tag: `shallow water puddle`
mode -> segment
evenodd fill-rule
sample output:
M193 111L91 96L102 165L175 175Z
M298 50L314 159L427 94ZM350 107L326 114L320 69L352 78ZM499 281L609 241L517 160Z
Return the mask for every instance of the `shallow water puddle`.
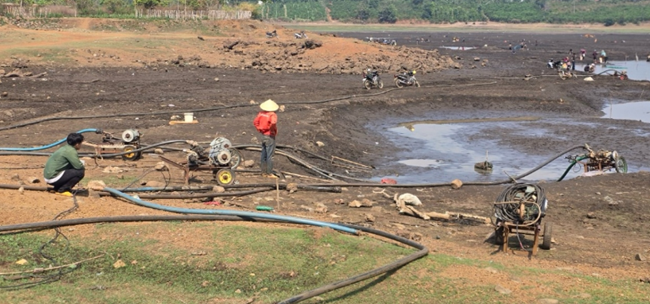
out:
M532 140L545 135L545 130L527 128L524 124L528 122L510 118L506 118L498 122L492 121L469 123L442 124L438 123L425 123L403 124L397 127L392 127L388 129L392 142L408 150L397 155L396 164L387 165L399 175L397 179L399 183L445 183L457 178L465 182L487 182L508 180L508 175L517 176L532 169L567 147L559 147L555 150L543 151L543 156L528 155L520 153L508 147L502 147L496 141L484 139L481 133L486 132L497 124L524 135ZM523 179L529 181L544 180L557 180L569 166L569 162L563 156ZM488 159L494 166L492 171L477 171L474 167L475 163L486 161L486 154ZM572 178L582 174L581 168L577 168L570 171L566 178Z
M616 71L619 73L626 70L629 80L650 80L650 62L644 61L608 61L606 65L596 64L594 74L598 74L608 70L607 74L612 74ZM590 63L580 63L576 62L576 70L583 71L585 66Z
M641 102L617 103L608 104L602 111L606 114L601 118L617 119L634 120L641 121L646 123L650 123L650 101L645 101Z
M471 50L476 49L476 47L472 47L458 46L440 46L440 48L443 48L453 50Z

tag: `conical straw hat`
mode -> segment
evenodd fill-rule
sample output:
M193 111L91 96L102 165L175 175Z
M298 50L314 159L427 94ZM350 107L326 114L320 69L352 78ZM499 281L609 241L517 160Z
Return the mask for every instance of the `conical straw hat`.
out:
M267 100L261 104L260 103L260 108L265 111L273 112L278 110L279 108L279 107L273 100L269 99L270 100Z

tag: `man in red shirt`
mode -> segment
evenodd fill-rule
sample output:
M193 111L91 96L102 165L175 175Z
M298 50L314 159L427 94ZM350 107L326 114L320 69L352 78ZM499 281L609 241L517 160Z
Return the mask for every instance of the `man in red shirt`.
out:
M277 114L275 113L280 107L272 100L270 99L260 104L261 110L255 118L253 123L255 127L263 136L261 148L261 159L260 166L263 177L277 178L273 173L273 167L272 158L275 148L275 138L277 134Z

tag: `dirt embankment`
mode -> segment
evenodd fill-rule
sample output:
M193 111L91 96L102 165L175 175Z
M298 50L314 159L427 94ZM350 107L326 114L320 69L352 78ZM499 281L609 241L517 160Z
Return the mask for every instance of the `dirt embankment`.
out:
M75 34L62 34L56 39L57 43L32 41L33 47L67 47L66 43L84 42L84 48L71 48L61 56L84 65L108 67L129 66L156 68L172 65L183 67L190 66L205 68L246 69L268 72L304 72L336 74L359 74L369 67L384 73L415 69L423 74L449 68L461 68L459 64L447 56L440 55L438 51L387 45L309 32L306 39L295 39L294 31L276 25L253 20L231 21L190 21L183 23L172 21L132 21L120 22L113 20L79 18L55 20L15 20L9 26L15 31L23 31L15 37L33 34L24 28L32 30L69 31ZM42 58L45 53L35 57L21 56L37 64L46 64ZM268 38L266 32L277 31L277 37ZM178 41L171 46L160 41ZM137 36L142 32L149 33L149 37ZM29 40L23 47L30 47ZM111 39L115 43L105 43ZM96 41L106 42L101 44Z

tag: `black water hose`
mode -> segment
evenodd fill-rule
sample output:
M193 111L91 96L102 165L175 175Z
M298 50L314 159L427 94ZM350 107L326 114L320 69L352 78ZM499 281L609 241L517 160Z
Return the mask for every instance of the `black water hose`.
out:
M395 270L428 254L428 248L418 243L405 238L378 230L361 226L346 224L340 224L342 225L369 233L384 237L414 248L420 250L394 262L361 274L359 274L349 278L307 291L287 299L278 302L278 304L282 304L297 303L324 293L347 286L390 271Z
M148 216L128 216L84 218L42 222L28 223L0 226L0 233L12 231L30 231L43 229L86 224L114 222L132 222L155 221L176 221L180 220L191 221L213 221L217 220L230 221L238 221L242 220L251 221L276 221L267 219L261 219L253 217L218 215L152 215ZM361 274L308 291L279 302L280 303L297 303L330 291L344 287L397 269L428 254L428 248L418 243L405 238L382 231L365 227L340 223L338 225L347 227L390 239L411 247L418 249L418 251L391 263Z
M201 112L220 111L227 109L240 108L256 106L256 105L247 104L243 104L205 108L197 109L190 109L184 110L180 109L172 111L159 111L151 112L129 113L122 113L98 115L74 116L51 117L34 120L4 127L0 127L0 131L2 131L19 128L49 121L70 120L91 119L120 117L141 116L168 115L173 114L177 114L181 112L190 112L197 113ZM381 92L356 95L350 95L315 101L292 101L282 102L282 104L290 104L294 105L305 104L316 104L342 100L355 98L358 97L370 97L388 93L397 89L393 88Z
M588 157L584 155L581 156L577 157L575 160L571 161L571 163L567 168L560 178L557 180L558 182L563 180L571 169L574 166L580 161Z
M450 186L452 183L435 183L413 184L392 184L370 183L315 183L313 184L300 184L304 187L303 189L308 190L312 187L320 188L343 187L359 187L400 188L433 187ZM585 148L585 145L572 147L552 157L543 163L524 173L506 180L491 182L468 182L463 184L480 186L505 184L513 182L512 179L517 180L529 175L535 172L561 156L575 149ZM40 187L24 185L25 186L5 184L0 184L0 188L11 189L18 189L21 187L26 190L38 190L43 191L48 189L45 187ZM229 187L233 188L248 187L274 187L274 184L249 184L247 185L236 185L224 186L224 188ZM150 196L147 198L155 198L154 196ZM286 188L286 183L282 185ZM178 196L174 198L179 198Z

